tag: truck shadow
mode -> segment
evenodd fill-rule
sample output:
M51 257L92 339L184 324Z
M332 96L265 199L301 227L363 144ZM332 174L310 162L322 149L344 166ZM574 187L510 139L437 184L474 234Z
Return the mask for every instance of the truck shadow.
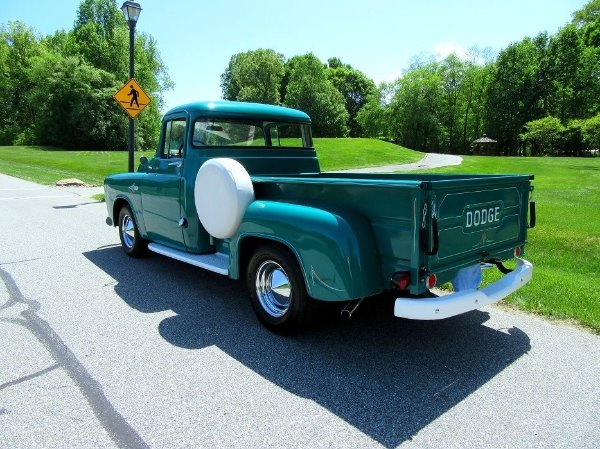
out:
M530 349L529 337L518 328L495 330L482 325L489 317L487 312L476 311L454 318L436 322L419 322L393 318L392 302L382 299L384 308L374 300L365 302L350 322L331 317L303 335L288 337L276 335L263 328L255 318L242 283L159 256L135 260L128 259L117 246L87 252L85 256L117 281L115 291L127 304L144 313L172 310L175 314L159 323L158 331L165 340L178 347L192 350L215 345L252 370L290 393L314 401L386 447L394 447L407 440L486 383Z

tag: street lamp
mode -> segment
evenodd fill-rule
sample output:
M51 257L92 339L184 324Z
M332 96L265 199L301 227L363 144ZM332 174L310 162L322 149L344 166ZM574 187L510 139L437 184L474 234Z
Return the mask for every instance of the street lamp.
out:
M130 1L125 1L121 8L125 19L128 24L129 28L129 79L134 78L134 36L136 24L142 9L138 3ZM133 173L134 169L134 119L130 117L129 120L129 127L128 148L129 152L128 171Z

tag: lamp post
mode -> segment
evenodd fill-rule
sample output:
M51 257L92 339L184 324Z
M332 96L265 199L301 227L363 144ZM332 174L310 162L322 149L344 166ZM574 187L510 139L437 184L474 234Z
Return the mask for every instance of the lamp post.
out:
M121 8L125 19L129 27L129 79L134 78L134 37L136 24L142 9L139 4L131 1L125 1ZM129 120L128 147L129 154L128 167L129 172L134 172L134 151L135 147L134 138L134 119L130 117Z

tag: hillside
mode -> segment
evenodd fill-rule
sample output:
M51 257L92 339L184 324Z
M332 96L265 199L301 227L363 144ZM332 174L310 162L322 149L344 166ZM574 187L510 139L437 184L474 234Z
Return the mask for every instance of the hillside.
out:
M417 162L424 157L424 153L415 151L387 142L376 139L364 138L315 138L314 143L321 165L321 170L325 171L365 167Z
M77 178L89 184L100 186L107 175L127 170L127 152L71 151L44 147L22 146L0 146L0 172L9 175L44 184L53 184L60 179ZM424 154L375 139L329 138L316 138L314 141L323 171L401 163L417 162ZM143 151L136 154L136 162L142 154L151 157L152 151Z

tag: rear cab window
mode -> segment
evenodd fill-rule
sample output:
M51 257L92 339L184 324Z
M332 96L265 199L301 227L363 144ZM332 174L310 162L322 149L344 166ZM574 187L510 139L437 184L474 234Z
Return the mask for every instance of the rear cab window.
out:
M265 148L290 148L297 149L308 148L312 149L313 145L310 130L310 125L293 123L286 123L267 121L252 121L225 119L200 118L194 123L193 142L194 147L238 147Z

